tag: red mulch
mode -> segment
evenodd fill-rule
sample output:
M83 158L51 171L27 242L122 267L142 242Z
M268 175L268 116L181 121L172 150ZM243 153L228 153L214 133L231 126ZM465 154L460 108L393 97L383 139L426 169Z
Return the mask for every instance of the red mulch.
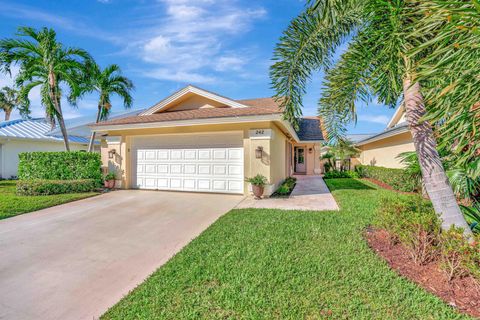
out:
M480 285L473 277L456 278L449 282L446 273L440 269L438 261L429 263L424 265L419 265L414 262L406 249L403 245L399 244L391 245L388 233L383 230L368 229L365 234L369 246L379 255L387 261L391 268L401 275L411 280L430 292L441 298L448 304L469 315L480 318Z
M371 182L385 189L393 191L398 193L405 194L417 194L419 193L413 192L405 192L393 189L393 187L381 181L371 178L363 178L363 179Z

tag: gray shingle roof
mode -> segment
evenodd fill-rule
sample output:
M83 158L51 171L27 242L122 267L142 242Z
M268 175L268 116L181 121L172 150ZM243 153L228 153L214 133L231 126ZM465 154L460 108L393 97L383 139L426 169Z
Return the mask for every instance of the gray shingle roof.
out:
M64 140L61 136L46 135L51 129L50 124L45 121L45 119L19 119L15 120L0 122L0 138L4 137L8 138L31 139L36 139L44 141L61 142ZM76 136L69 136L69 141L73 143L88 143L88 138Z
M319 118L302 118L299 122L299 128L297 131L298 138L302 141L317 141L324 140L323 133L321 127L321 122Z

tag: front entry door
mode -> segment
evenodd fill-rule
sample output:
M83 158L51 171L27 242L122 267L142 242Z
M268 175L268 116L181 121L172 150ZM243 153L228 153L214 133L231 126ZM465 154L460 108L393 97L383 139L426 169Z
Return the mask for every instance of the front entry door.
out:
M295 147L295 172L298 173L306 173L306 168L305 153L305 149L302 147Z

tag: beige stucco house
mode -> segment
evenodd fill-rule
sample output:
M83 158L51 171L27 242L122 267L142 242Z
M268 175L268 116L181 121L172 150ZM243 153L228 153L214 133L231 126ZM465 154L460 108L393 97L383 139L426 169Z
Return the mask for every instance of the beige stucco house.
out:
M362 140L356 141L355 145L361 150L360 156L352 160L352 164L372 165L391 168L401 168L404 166L397 157L401 153L409 151L415 151L413 140L406 121L403 103L397 109L388 124L385 130L381 133L372 135Z
M320 160L320 149L324 141L320 119L315 117L303 118L297 131L289 122L282 119L282 113L274 99L270 98L235 100L192 86L186 86L138 115L102 122L91 127L102 136L101 151L105 170L117 172L122 188L129 188L201 192L248 194L250 189L244 178L261 174L268 178L269 184L265 191L266 196L271 194L286 177L295 174L303 174L312 175L321 173Z

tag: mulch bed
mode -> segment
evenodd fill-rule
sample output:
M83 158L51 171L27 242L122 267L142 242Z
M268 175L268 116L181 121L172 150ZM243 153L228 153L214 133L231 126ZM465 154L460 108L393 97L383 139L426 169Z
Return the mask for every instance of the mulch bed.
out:
M390 267L402 276L407 278L416 283L423 288L439 297L451 306L456 308L461 312L468 314L474 317L480 318L480 284L471 277L457 278L450 281L444 271L440 269L438 261L429 263L424 265L419 265L414 262L407 250L402 244L398 244L392 245L389 240L389 236L386 231L369 228L365 233L366 240L371 248L379 255L386 260Z
M413 192L408 192L400 191L395 189L391 186L381 181L371 178L361 178L363 179L371 182L385 189L393 191L399 193L404 194L408 194L412 195L417 194L419 193Z

